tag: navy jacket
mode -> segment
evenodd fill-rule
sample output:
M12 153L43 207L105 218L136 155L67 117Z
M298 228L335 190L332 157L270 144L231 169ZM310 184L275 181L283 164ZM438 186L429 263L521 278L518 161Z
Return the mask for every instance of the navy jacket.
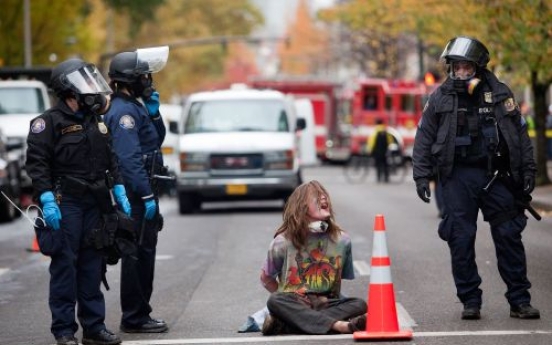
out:
M110 110L104 115L104 120L110 129L113 139L114 148L119 160L120 170L127 190L144 199L152 197L153 195L145 164L145 156L150 155L156 150L160 151L166 132L165 126L160 115L152 119L148 114L145 106L132 97L121 93L115 93L112 97ZM162 165L162 156L159 152L158 159L158 164Z
M449 78L432 93L424 108L423 114L416 133L413 154L413 179L425 178L429 179L433 177L436 166L440 177L445 178L450 175L454 167L455 149L455 141L457 130L457 124L458 98L452 84L452 80ZM490 93L486 98L488 102L485 106L492 107L499 131L507 147L509 158L509 165L513 178L517 181L521 181L524 176L535 176L536 168L531 141L528 135L526 124L515 101L512 92L504 83L500 82L492 72L484 70L482 79L487 85L482 87Z

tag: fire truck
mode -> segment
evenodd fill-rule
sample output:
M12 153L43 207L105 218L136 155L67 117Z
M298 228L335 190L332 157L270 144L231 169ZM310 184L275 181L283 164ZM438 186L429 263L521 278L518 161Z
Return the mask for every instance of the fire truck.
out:
M337 96L340 88L339 84L329 81L316 79L298 78L289 78L263 79L254 79L250 80L249 85L254 88L263 89L273 89L284 93L292 95L296 98L307 98L311 102L314 114L314 123L315 143L317 156L322 161L327 161L340 160L343 155L340 151L344 149L348 154L349 147L348 144L344 145L343 136L341 133L339 125L340 120L338 116Z
M351 101L351 132L350 145L351 155L358 155L364 153L367 140L374 130L376 120L380 119L388 126L389 132L395 136L402 148L403 153L407 158L411 156L417 125L422 115L422 110L426 100L435 87L434 85L427 85L423 82L415 81L380 79L373 78L359 80Z

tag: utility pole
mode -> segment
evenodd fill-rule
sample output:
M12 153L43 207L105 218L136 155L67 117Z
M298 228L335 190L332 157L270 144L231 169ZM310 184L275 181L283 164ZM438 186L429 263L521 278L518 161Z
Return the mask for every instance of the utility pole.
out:
M23 12L24 32L24 57L25 59L24 64L26 68L30 68L32 65L32 52L31 29L30 6L30 0L24 0Z

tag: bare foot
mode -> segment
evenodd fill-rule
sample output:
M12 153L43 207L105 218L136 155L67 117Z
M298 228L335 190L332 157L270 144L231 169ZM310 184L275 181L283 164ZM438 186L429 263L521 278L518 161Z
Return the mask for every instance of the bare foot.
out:
M349 322L343 321L337 321L332 325L331 329L337 332L345 334L350 334L351 332L351 330L349 326Z

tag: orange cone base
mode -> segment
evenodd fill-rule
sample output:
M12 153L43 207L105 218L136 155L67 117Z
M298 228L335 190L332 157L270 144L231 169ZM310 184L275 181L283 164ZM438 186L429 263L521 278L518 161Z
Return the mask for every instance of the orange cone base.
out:
M404 331L390 332L373 332L359 331L353 333L353 340L367 340L390 339L398 339L409 340L413 338L413 332L405 330Z

